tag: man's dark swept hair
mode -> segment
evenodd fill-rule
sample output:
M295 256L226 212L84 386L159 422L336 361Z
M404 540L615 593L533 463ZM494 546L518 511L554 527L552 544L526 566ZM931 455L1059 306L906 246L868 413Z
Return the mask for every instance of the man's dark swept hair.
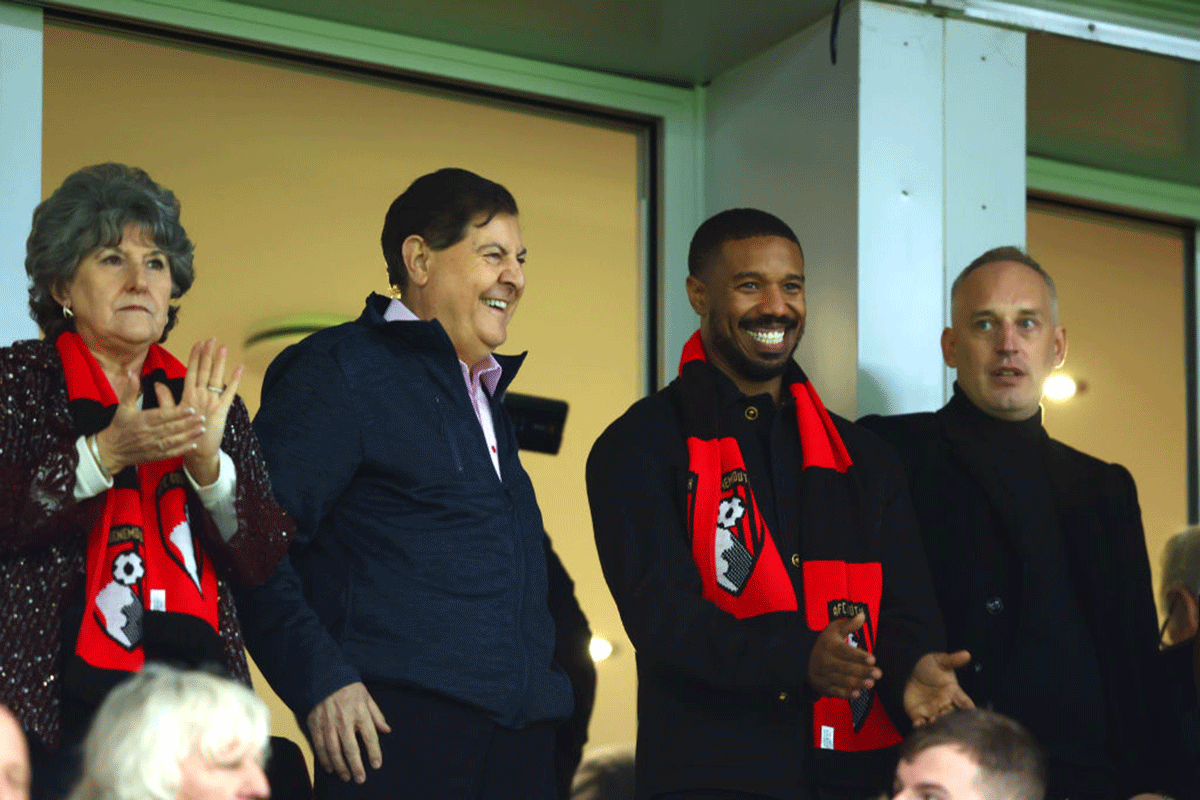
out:
M1016 721L997 713L980 709L953 712L915 730L902 742L898 755L900 761L911 762L922 752L936 746L947 745L957 748L978 765L980 794L986 800L1043 800L1047 769L1045 756L1031 734Z
M171 297L178 298L188 291L194 280L193 246L180 222L180 204L172 192L154 182L146 172L138 168L116 163L106 163L83 168L68 176L60 187L34 210L31 228L26 245L25 269L29 280L29 303L31 315L50 341L66 330L74 330L74 321L64 316L53 293L72 282L82 260L100 248L120 244L125 226L132 224L144 226L154 243L167 257L172 284ZM176 323L178 307L170 304L161 342Z
M1039 275L1045 283L1048 289L1051 303L1051 315L1054 322L1058 321L1058 304L1056 287L1052 278L1046 270L1026 252L1015 246L1001 246L989 250L972 261L953 281L951 289L951 300L956 296L961 285L965 278L978 269L989 264L1004 261L1009 261L1019 263L1029 267Z
M464 169L444 168L418 178L392 203L386 215L381 238L381 243L391 285L402 291L407 287L407 273L402 254L403 243L409 236L419 235L432 250L443 250L461 241L467 235L467 226L473 223L478 227L485 225L498 214L518 215L517 204L511 193L503 186Z
M699 226L691 241L688 257L689 274L698 277L710 266L725 242L763 236L776 236L790 240L800 247L799 241L792 229L781 219L767 212L751 208L736 208L721 212L711 217Z

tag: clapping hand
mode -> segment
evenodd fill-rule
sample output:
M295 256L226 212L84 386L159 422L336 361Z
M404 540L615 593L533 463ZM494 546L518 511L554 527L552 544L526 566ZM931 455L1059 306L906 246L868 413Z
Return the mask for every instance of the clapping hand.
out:
M225 379L226 362L228 347L217 344L215 337L195 344L191 350L180 404L191 408L205 420L203 429L192 450L184 455L185 466L195 481L202 486L215 482L218 476L219 466L218 456L228 414L245 368L241 364L235 369L227 385ZM170 394L160 385L155 386L161 408L174 407Z
M869 691L882 676L882 672L875 665L875 656L848 643L848 636L864 627L865 615L861 612L853 618L834 620L819 634L810 656L807 672L809 684L821 695L851 699L856 698L864 691Z
M168 387L160 382L153 386L160 408L143 410L138 405L137 384L132 385L121 399L110 425L95 435L96 452L104 469L114 475L127 467L182 455L190 475L201 485L211 484L217 479L219 470L218 454L228 412L244 371L240 365L226 386L224 380L227 347L218 347L215 338L196 343L192 348L180 404L176 404Z

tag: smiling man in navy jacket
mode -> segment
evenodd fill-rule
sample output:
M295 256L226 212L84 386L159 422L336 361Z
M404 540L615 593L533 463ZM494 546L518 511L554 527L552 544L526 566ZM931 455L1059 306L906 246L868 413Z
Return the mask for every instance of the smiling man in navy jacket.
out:
M571 714L570 682L553 660L555 633L548 606L542 520L530 480L519 462L514 431L502 407L503 394L524 357L495 356L526 284L516 202L504 187L462 169L445 169L419 178L390 206L381 238L390 280L403 299L371 295L359 320L314 334L281 354L267 371L256 425L278 500L298 523L297 540L273 579L240 603L250 651L275 690L307 726L318 761L317 797L549 800L554 797L553 722Z

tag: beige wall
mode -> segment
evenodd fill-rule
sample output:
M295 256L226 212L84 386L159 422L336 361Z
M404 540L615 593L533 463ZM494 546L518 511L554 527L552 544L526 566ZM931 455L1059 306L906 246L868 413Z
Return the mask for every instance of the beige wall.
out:
M1033 206L1028 215L1028 250L1055 278L1060 300L1060 317L1067 330L1068 350L1063 372L1087 383L1086 389L1066 403L1044 402L1046 427L1052 436L1102 459L1126 465L1136 482L1156 590L1162 548L1165 541L1187 523L1187 422L1184 338L1184 241L1182 231L1103 216Z
M640 395L641 374L637 133L505 107L491 106L321 72L48 24L45 33L44 186L47 194L77 167L110 159L140 166L181 197L184 223L197 246L196 279L167 347L184 358L192 341L214 334L230 345L235 363L245 357L240 344L259 320L285 314L323 312L357 317L367 292L388 290L378 237L387 204L416 176L445 165L462 166L504 183L519 201L524 242L528 248L527 291L502 352L531 352L512 390L566 399L571 407L560 455L523 458L535 484L545 519L595 631L618 642L618 656L600 665L599 699L591 733L594 744L634 740L634 657L598 569L582 477L586 453L602 429ZM255 352L240 392L252 410L257 407L264 356ZM288 714L275 707L274 724L296 736Z

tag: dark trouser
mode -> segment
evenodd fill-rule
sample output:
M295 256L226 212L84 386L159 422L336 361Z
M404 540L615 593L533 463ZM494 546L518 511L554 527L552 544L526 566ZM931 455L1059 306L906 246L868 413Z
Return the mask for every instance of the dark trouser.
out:
M478 800L555 800L554 724L540 723L524 730L511 730L495 724L482 712L439 695L419 690L368 682L367 688L392 729L392 734L379 734L383 763L377 771L368 766L365 784L346 783L316 767L315 796L319 800Z

